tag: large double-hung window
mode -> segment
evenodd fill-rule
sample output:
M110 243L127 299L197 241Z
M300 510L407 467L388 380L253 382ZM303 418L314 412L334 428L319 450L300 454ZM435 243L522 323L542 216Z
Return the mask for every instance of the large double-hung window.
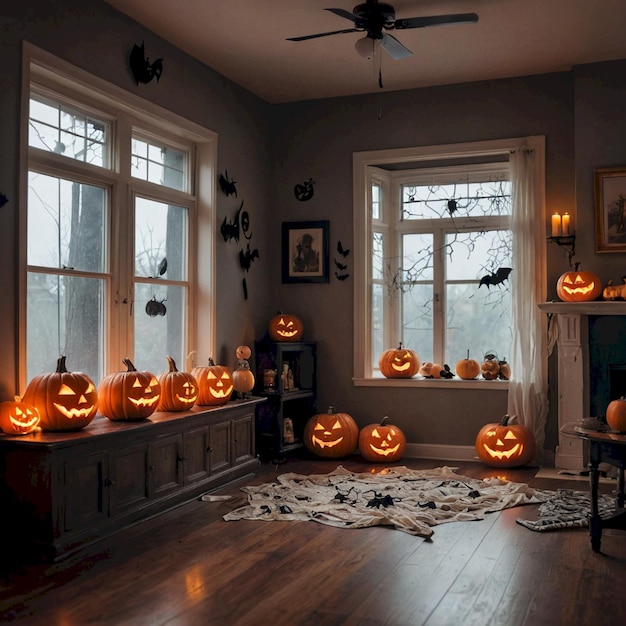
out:
M26 380L52 369L60 353L67 356L68 369L85 372L98 382L109 371L123 369L122 358L131 358L137 368L158 373L166 369L168 355L183 367L196 342L196 236L198 229L197 145L190 131L153 115L141 115L117 99L94 95L61 81L57 89L49 73L32 66L28 102L28 163L26 213L26 273L24 333L26 359L23 370Z

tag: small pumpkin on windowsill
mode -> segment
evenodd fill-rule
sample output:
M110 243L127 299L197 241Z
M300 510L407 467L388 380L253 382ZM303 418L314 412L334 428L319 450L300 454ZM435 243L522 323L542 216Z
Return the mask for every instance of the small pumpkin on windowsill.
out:
M400 341L398 348L385 350L381 355L379 359L379 368L381 373L388 378L411 378L419 372L420 368L420 360L418 354L414 351L403 347Z
M480 365L475 359L470 358L470 352L468 349L467 353L467 357L458 361L457 362L455 367L457 376L462 379L467 380L473 380L478 376L481 370Z

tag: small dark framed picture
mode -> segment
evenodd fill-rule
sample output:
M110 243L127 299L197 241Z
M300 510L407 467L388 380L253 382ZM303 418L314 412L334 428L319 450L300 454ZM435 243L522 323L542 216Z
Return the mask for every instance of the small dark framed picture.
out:
M329 281L329 221L303 221L301 222L283 222L282 227L282 283L289 283L303 282L308 283L321 283Z
M597 169L594 173L595 208L596 216L596 246L597 252L626 252L626 167Z

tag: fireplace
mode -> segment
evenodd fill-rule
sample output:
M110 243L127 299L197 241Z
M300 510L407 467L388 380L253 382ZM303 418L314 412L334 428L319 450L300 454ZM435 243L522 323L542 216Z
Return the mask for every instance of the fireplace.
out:
M593 301L577 303L555 302L539 304L540 311L554 315L558 325L558 416L559 438L555 456L555 466L562 469L583 470L586 465L582 440L571 434L570 425L588 417L604 418L606 407L611 399L626 394L626 302Z

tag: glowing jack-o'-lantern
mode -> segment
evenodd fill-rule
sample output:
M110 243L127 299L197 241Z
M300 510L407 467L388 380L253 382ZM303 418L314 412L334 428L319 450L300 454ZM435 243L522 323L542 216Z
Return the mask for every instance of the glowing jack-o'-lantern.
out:
M301 339L303 334L303 324L301 320L294 315L286 314L280 312L270 320L268 327L268 332L271 338L275 341L297 341Z
M34 406L23 402L20 396L15 396L14 401L6 401L0 402L0 430L6 434L15 435L25 435L35 430L38 426L40 422L40 415L38 409Z
M80 372L69 372L66 368L66 358L63 354L57 361L57 367L55 372L43 374L34 377L27 386L23 396L23 401L34 406L38 409L41 418L40 423L42 430L49 431L59 431L78 430L88 425L96 415L98 408L98 395L96 387L89 376Z
M417 374L420 368L420 359L415 351L404 348L400 342L398 349L390 349L383 352L379 359L379 368L382 374L388 378L410 378Z
M380 424L371 424L364 427L359 434L359 453L367 460L375 462L393 462L402 458L406 449L406 438L403 432L396 426L387 423L389 419L386 415Z
M556 291L558 296L562 301L573 302L589 301L594 300L602 294L603 290L599 277L593 272L579 270L580 263L576 263L574 271L568 271L561 275L557 282Z
M208 358L208 366L197 366L192 369L192 373L198 382L199 388L199 395L196 404L201 405L222 405L228 402L234 390L233 378L230 369L225 366L215 364L212 358Z
M303 438L305 446L316 455L327 458L337 458L344 457L354 452L358 446L359 429L354 419L348 413L336 413L334 407L330 406L327 413L314 414L307 422L304 429Z
M145 419L156 411L160 399L161 389L158 380L152 373L145 371L138 371L129 358L124 358L123 362L128 370L124 372L116 372L109 374L103 378L98 389L99 401L99 409L102 414L112 421L136 421Z
M479 459L488 466L509 468L523 465L531 461L535 453L535 442L531 431L524 425L517 423L517 417L505 415L500 422L487 424L481 428L476 437L475 444Z
M159 375L158 380L161 390L159 402L157 408L158 411L181 411L189 409L194 405L198 397L198 384L195 378L191 373L178 371L176 364L172 357L167 356L169 367L168 371Z

